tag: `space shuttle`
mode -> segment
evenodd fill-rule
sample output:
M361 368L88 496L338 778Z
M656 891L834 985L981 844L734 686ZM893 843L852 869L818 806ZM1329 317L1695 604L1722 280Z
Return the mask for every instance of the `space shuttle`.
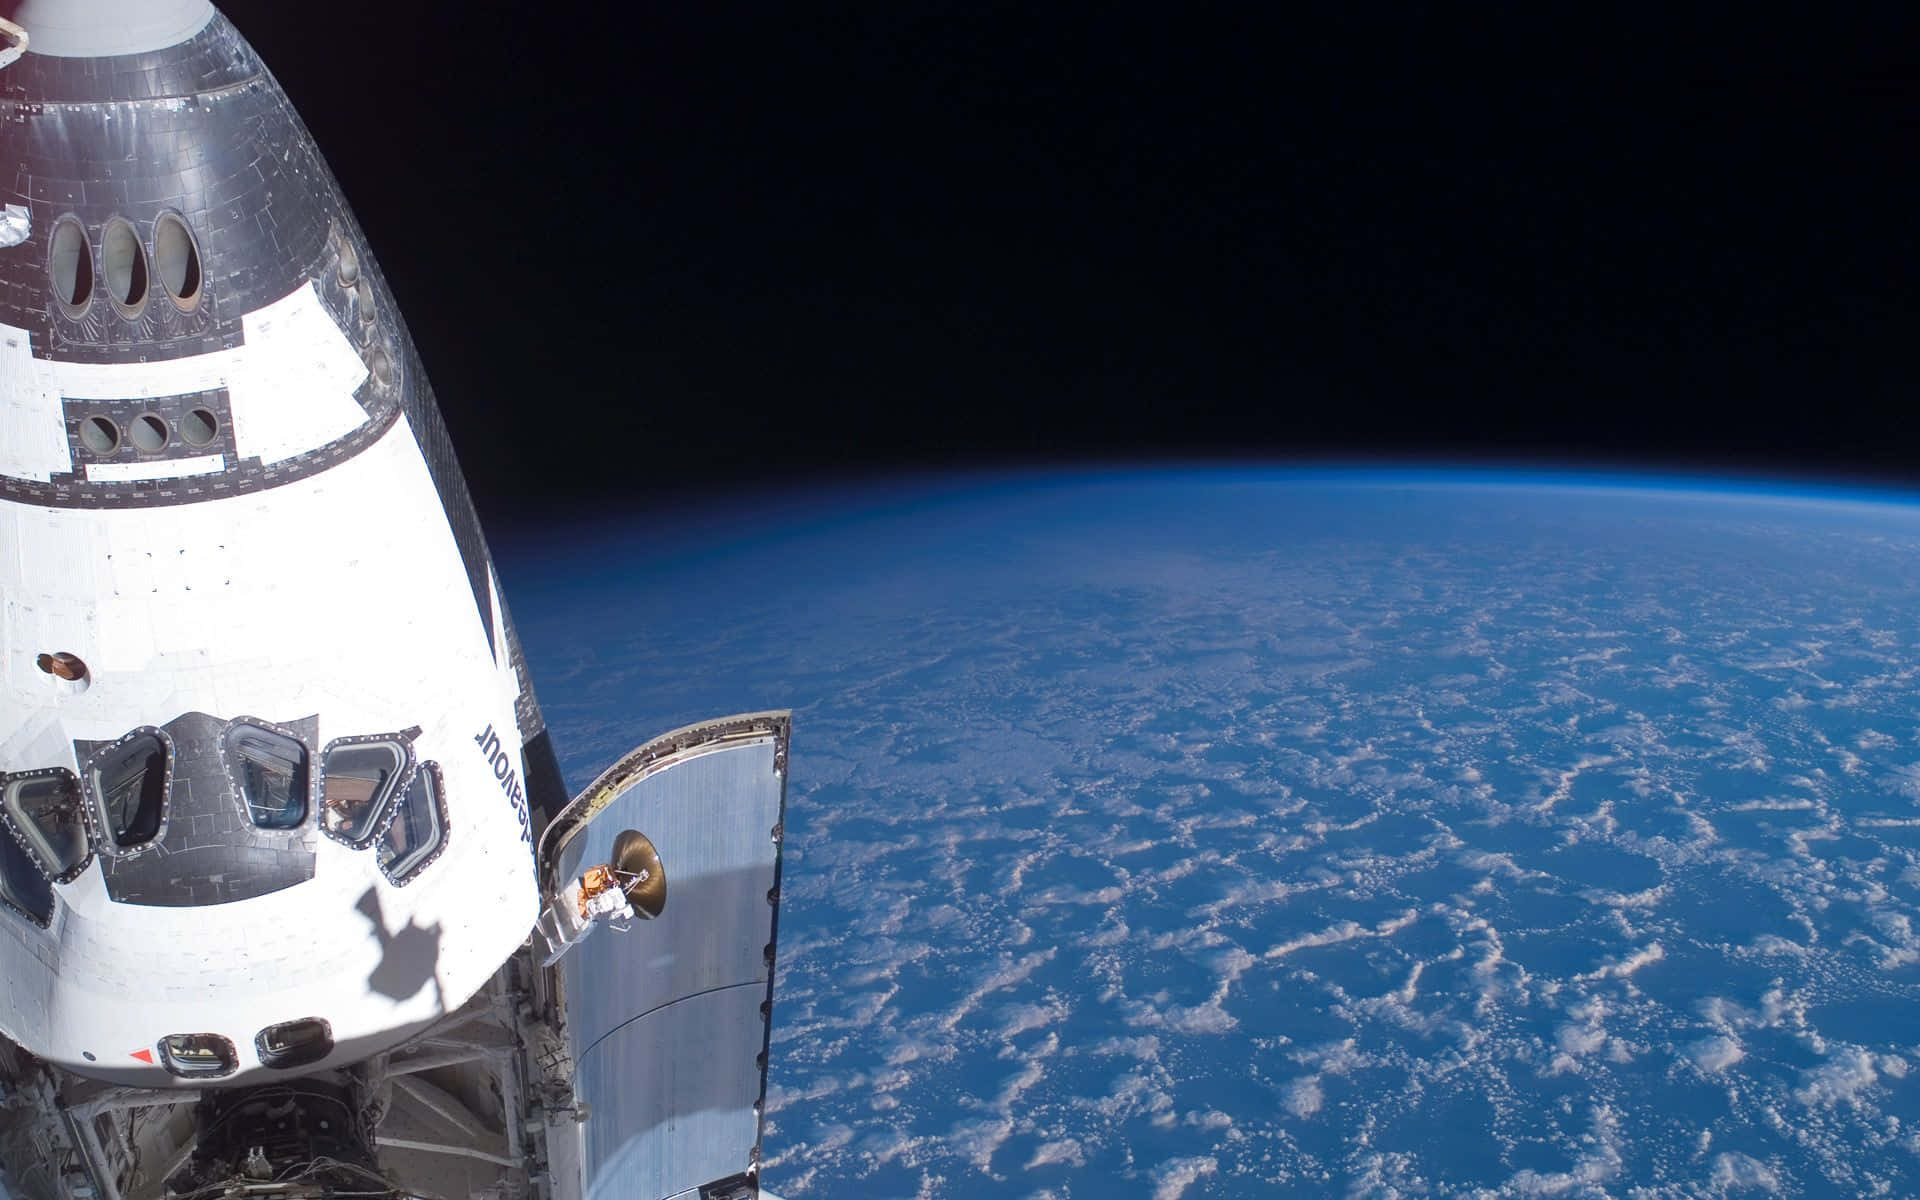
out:
M290 101L243 37L205 0L23 0L0 20L0 1028L0 1200L142 1200L333 1196L593 1200L738 1200L759 1195L790 714L759 711L705 721L647 740L569 796L497 574L424 370L364 236Z

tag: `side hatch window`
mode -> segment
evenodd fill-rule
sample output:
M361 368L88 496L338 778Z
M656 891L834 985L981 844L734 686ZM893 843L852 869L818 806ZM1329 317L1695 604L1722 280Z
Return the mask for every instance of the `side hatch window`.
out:
M326 1057L334 1046L328 1022L320 1018L306 1018L267 1027L256 1036L256 1048L261 1064L271 1068L289 1069L309 1065Z
M51 919L53 905L52 883L32 859L25 848L8 832L0 829L0 900L44 927Z
M437 857L445 845L447 833L447 812L441 773L435 762L422 763L402 795L394 817L380 837L377 851L379 865L393 883L404 884Z
M97 752L89 764L88 781L99 809L108 844L118 850L130 850L153 842L163 827L171 753L164 734L156 729L142 729Z
M285 830L298 828L305 820L308 801L308 747L287 734L247 722L235 722L224 736L224 747L235 782L253 824L259 828Z
M90 859L88 834L84 824L77 778L64 768L53 768L7 776L1 793L7 817L39 861L45 873L59 883L69 881L79 873Z
M409 742L398 735L337 739L326 746L321 765L322 827L329 836L359 848L370 843L390 811L389 804L411 773L413 755Z
M219 1034L168 1034L160 1043L162 1065L174 1076L193 1078L219 1077L232 1073L239 1064L233 1043Z

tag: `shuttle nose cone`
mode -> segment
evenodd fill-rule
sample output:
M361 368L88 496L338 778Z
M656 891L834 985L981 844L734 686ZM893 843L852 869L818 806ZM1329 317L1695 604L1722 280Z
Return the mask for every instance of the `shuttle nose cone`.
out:
M156 51L185 41L201 30L216 13L209 0L18 0L12 3L0 2L0 13L29 32L29 53L61 57L103 57Z

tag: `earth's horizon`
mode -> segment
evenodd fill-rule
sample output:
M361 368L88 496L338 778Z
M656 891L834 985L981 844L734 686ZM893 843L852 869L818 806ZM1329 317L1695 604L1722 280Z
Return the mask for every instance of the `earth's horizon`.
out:
M1920 1193L1920 930L1920 721L1916 721L1920 506L1891 493L1774 487L1757 494L1711 480L1394 471L1269 473L1183 470L956 479L754 502L676 522L594 523L567 540L500 537L502 575L569 781L577 784L641 738L704 716L778 706L796 711L764 1176L786 1200L812 1196L1715 1196Z

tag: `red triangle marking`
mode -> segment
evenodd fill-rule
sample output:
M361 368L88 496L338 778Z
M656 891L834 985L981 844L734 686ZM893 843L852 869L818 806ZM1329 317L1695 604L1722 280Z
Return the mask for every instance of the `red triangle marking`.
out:
M143 1048L132 1052L131 1057L137 1059L150 1065L154 1062L152 1050Z

